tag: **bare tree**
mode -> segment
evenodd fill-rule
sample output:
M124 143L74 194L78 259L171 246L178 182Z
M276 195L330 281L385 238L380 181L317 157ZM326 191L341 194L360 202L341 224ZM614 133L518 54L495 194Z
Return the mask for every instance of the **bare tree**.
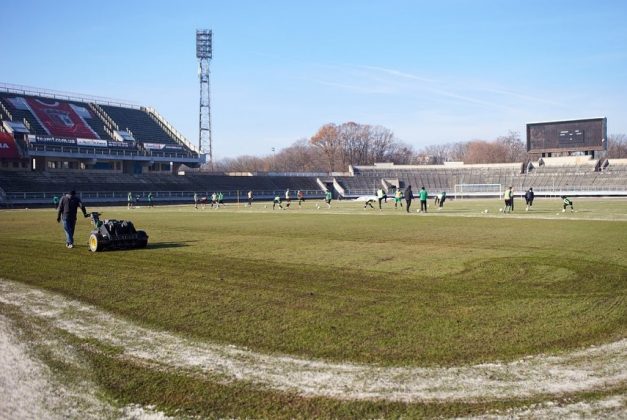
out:
M391 149L395 142L395 139L392 131L384 127L376 126L369 129L369 136L372 150L371 154L371 158L368 163L369 164L379 161L379 162L388 160Z
M417 152L410 146L402 143L396 139L392 131L385 127L347 122L340 124L330 123L323 126L309 139L300 139L290 146L280 150L276 155L258 157L246 155L222 160L214 164L215 170L223 171L258 172L271 170L285 172L324 172L346 170L349 165L371 165L377 162L392 162L398 164L442 164L447 161L462 161L468 163L524 162L527 158L526 148L518 133L513 131L492 141L477 140L447 144L429 145ZM610 136L608 144L608 157L627 157L627 136L623 134Z
M270 161L266 158L247 155L243 155L235 158L225 158L215 162L214 165L214 170L228 172L249 172L268 171Z
M490 163L513 162L521 162L527 160L527 155L525 146L517 132L511 131L505 136L502 136L493 141L477 140L447 144L425 146L418 154L414 156L414 160L420 164L441 164L447 161L462 161L466 163Z
M611 134L608 137L607 158L620 159L627 158L627 134Z
M528 157L525 145L521 138L519 133L514 131L509 131L508 135L499 137L497 138L496 142L501 144L505 147L507 152L504 162L520 162L527 161Z
M438 145L433 145L427 146L423 149L421 153L424 157L425 162L428 164L442 164L448 160L450 145L446 144L442 144Z
M409 161L413 152L408 146L401 147L391 130L381 126L364 125L353 122L347 122L339 125L329 124L322 127L310 140L310 145L319 149L326 158L328 171L345 170L350 164L357 165L367 165L384 161L394 161L399 158L405 161Z
M367 142L364 142L365 138L363 131L365 127L353 122L346 122L337 127L338 139L340 148L339 150L341 158L341 166L344 168L351 164L358 164L364 160L364 145L366 154L367 152Z
M509 152L507 146L498 141L490 142L479 140L469 142L467 152L464 161L466 163L474 164L481 163L499 163L506 162L508 153Z
M391 146L388 152L388 156L387 160L395 163L396 164L414 164L414 158L416 154L412 146L398 142L394 142Z
M468 142L458 142L450 145L448 152L448 160L453 161L463 161L468 150Z
M336 162L340 149L340 141L338 133L338 128L335 124L331 124L327 124L320 128L316 134L310 139L310 143L313 147L318 148L325 157L327 162L328 171L336 171Z
M276 156L276 165L278 171L287 172L318 172L325 171L325 164L324 160L320 158L318 150L309 145L306 139L301 139L291 146L281 150Z

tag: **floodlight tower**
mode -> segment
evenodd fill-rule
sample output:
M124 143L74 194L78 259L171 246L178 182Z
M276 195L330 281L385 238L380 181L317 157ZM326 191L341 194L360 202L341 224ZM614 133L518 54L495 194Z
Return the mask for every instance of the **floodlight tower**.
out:
M200 95L199 118L199 149L202 153L206 153L212 169L213 169L212 139L211 134L211 120L210 97L210 69L209 65L212 58L212 30L196 30L196 56L199 62Z

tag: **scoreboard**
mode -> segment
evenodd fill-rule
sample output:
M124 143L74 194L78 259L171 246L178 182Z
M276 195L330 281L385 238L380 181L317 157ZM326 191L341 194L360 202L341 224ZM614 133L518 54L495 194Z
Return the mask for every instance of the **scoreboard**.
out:
M598 151L607 150L607 118L595 118L589 119L563 121L532 123L527 124L527 151L531 153L556 152L577 151Z

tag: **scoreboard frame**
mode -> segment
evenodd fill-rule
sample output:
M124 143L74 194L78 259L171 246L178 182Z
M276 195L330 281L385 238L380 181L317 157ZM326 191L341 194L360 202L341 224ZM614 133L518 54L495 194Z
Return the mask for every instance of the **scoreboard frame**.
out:
M607 151L607 117L600 118L529 123L528 122L526 131L527 137L527 153L553 153L576 152L603 151Z

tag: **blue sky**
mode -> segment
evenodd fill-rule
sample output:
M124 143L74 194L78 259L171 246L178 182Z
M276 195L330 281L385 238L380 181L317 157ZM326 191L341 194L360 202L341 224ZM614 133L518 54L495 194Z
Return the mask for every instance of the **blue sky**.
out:
M302 138L310 138L322 124L351 121L386 126L402 141L419 149L426 145L478 139L491 140L512 130L524 135L526 122L608 116L608 133L627 133L627 1L484 1L478 0L400 1L128 1L42 1L23 0L7 2L2 6L0 82L102 96L154 107L193 143L198 143L199 82L195 54L195 29L213 29L213 59L211 63L211 97L214 159L242 154L267 155Z

